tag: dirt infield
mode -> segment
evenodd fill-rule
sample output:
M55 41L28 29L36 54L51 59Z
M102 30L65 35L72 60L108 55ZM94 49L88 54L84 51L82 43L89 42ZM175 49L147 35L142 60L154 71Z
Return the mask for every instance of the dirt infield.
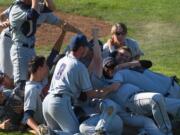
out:
M66 20L74 26L78 28L90 38L91 32L91 28L96 27L100 28L100 37L103 37L109 35L111 26L110 23L93 18L78 16L79 15L74 15L66 13L64 13L59 11L54 13L61 18ZM37 39L36 45L48 45L54 43L56 40L60 31L60 27L59 29L58 27L46 24L43 24L38 30L36 35ZM65 42L67 43L68 39L74 34L72 33L68 33L65 38ZM3 11L4 7L1 7L0 10L0 12Z

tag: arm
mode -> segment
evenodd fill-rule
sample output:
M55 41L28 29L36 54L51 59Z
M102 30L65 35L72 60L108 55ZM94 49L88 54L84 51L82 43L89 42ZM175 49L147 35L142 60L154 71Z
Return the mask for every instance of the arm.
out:
M93 50L93 57L91 62L88 68L89 72L89 73L93 73L97 75L99 77L103 76L102 75L102 60L103 62L102 57L101 50L98 40L98 34L99 30L97 29L92 29L92 35L94 43Z
M0 26L1 28L5 28L9 26L10 26L9 19L8 21L9 12L9 8L7 9L0 14Z
M77 28L73 26L67 22L61 19L60 23L58 25L61 29L63 26L64 30L75 33L82 33L81 30L80 30Z
M8 19L10 8L11 7L8 8L1 13L0 16L0 21L6 21L4 20Z
M50 54L47 59L47 64L50 69L51 69L54 63L53 64L54 60L59 53L61 49L61 47L63 43L64 38L66 34L66 32L63 28L62 31L56 42L53 47Z
M116 70L118 70L126 68L130 68L141 67L145 69L147 69L151 67L152 67L152 62L149 60L136 60L129 62L120 64L116 66Z
M65 38L66 32L63 28L62 31L56 42L53 47L53 49L59 52L60 52L63 42L64 38Z
M95 90L93 90L86 92L87 96L91 98L103 98L109 94L110 93L114 91L118 90L118 89L121 85L121 83L114 83L110 85L101 89Z
M32 3L31 8L37 11L38 11L38 4L39 0L32 0Z
M53 0L44 0L46 6L51 10L55 10L56 8L54 3Z
M141 67L141 65L139 61L131 61L133 62L128 62L120 64L119 63L116 67L116 70L120 70L126 68L140 67Z
M31 128L36 131L37 134L39 132L38 127L38 125L32 117L30 117L27 121L27 125Z

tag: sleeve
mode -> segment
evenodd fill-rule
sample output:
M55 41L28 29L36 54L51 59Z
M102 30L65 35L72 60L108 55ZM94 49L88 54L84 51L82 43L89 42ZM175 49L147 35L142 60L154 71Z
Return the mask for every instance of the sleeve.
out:
M103 46L103 48L102 57L105 58L108 56L109 56L110 52L109 47L107 43L106 42Z
M53 14L53 12L49 13L46 13L47 15L45 22L52 25L58 25L61 21L59 17Z
M134 41L134 43L135 49L134 47L135 51L134 49L136 56L138 55L142 56L140 55L144 55L144 54L140 48L139 49L139 45L137 41Z
M6 17L7 19L9 17L10 7L8 8L7 9L3 11L3 13Z
M34 111L30 110L28 110L24 112L24 115L22 121L23 124L27 124L27 120L31 117L33 117L34 113Z
M117 72L116 72L113 78L113 82L118 82L122 83L124 81L123 77L120 72L121 71Z
M32 88L28 90L25 89L24 105L24 111L31 110L36 111L37 105L37 101L39 94L36 92L38 91L33 88Z
M52 49L50 54L47 59L47 64L49 68L50 69L51 69L54 63L56 57L59 53L60 52L54 49Z
M27 20L37 21L36 20L38 19L39 15L39 14L36 10L31 8L31 9L27 11Z
M93 89L92 86L89 75L87 68L83 65L82 65L80 69L79 67L80 72L79 70L79 76L78 80L79 78L79 83L80 89L84 92L86 92Z

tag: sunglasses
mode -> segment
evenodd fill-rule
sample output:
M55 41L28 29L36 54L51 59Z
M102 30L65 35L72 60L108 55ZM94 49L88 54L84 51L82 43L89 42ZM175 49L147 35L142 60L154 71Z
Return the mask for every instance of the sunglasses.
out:
M125 35L127 33L123 32L115 32L115 35L119 36L120 35Z

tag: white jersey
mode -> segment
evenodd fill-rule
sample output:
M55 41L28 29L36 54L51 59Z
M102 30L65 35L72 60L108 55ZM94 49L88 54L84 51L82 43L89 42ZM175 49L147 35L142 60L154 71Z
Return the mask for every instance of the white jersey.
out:
M165 75L155 73L149 70L146 70L142 73L135 71L127 69L126 69L118 71L116 74L115 74L113 79L116 81L117 80L118 80L123 83L129 83L134 85L146 91L151 91L163 94L163 95L167 93L170 88L171 84L171 79L169 77L163 76Z
M38 123L44 123L44 120L42 112L42 103L41 94L43 87L41 82L29 81L26 82L25 90L24 105L24 111L31 110L35 112L34 115L35 121L36 119Z
M90 79L87 68L76 58L70 54L67 54L64 58L60 59L56 66L51 83L49 91L49 93L56 94L60 93L64 93L69 95L74 98L78 98L80 94L81 91L84 92L91 90L92 90L92 86L90 80Z

